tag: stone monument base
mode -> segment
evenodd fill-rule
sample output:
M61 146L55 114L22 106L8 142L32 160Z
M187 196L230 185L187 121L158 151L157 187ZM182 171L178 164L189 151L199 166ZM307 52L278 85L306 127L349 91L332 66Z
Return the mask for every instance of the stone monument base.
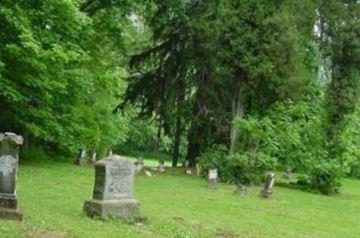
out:
M93 199L85 202L84 206L84 210L87 216L92 217L101 217L103 218L108 217L112 217L129 218L137 216L139 211L139 203L134 199L109 200L97 200Z
M19 209L17 200L16 195L9 194L0 194L0 218L6 219L21 220L22 220L23 216Z
M271 197L272 196L272 192L273 191L264 189L262 190L260 196L261 194L261 197L266 199Z
M0 208L0 218L3 219L19 220L20 222L23 218L23 214L20 211L19 209L14 209Z

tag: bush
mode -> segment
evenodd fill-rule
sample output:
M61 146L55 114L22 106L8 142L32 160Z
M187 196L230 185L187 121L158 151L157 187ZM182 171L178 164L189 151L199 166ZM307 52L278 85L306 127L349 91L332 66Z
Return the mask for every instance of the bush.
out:
M275 159L270 157L266 154L261 151L257 153L248 152L240 153L241 152L233 153L228 154L228 149L224 146L216 146L202 154L200 158L200 165L202 169L202 175L207 177L207 172L211 169L216 168L218 169L220 181L227 183L247 185L256 185L263 181L264 176L265 172L275 167Z

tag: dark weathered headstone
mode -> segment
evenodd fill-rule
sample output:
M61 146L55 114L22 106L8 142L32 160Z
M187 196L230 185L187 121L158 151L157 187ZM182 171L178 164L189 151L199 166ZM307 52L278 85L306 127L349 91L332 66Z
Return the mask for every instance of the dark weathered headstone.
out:
M84 149L80 149L77 157L75 161L73 162L77 165L81 166L85 164L86 163L85 160L86 151Z
M85 202L84 207L86 214L90 217L109 217L109 216L122 218L133 217L138 214L139 204L133 197L134 170L135 170L134 166L128 159L115 155L107 157L95 163L95 182L93 194L93 199Z
M209 169L208 176L208 187L211 188L216 188L216 186L218 175L218 170L216 169L211 169L210 171Z
M261 192L261 194L260 194L262 198L270 198L273 192L272 191L275 181L275 173L272 173L268 174L268 175L266 179L264 188Z
M19 158L18 154L19 148L23 143L23 138L13 133L0 133L0 218L13 219L22 220L22 214L19 210L18 202L17 197L15 186L16 186L17 170Z
M143 169L144 165L143 159L141 156L140 158L136 158L135 163L134 161L135 167L136 172L139 172Z

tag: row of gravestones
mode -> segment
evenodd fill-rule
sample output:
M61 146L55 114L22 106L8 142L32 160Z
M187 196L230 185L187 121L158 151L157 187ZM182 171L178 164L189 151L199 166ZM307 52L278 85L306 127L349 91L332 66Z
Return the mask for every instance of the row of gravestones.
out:
M275 174L273 173L269 173L266 179L264 188L261 190L260 195L263 198L270 198L273 192L272 192L274 184L275 184ZM212 189L216 188L217 178L218 180L218 170L216 169L210 169L208 175L208 187ZM236 187L235 193L243 195L247 193L247 187L241 184L237 184Z
M84 206L84 210L89 217L97 217L95 216L106 217L111 216L123 218L137 216L139 209L139 202L133 198L133 187L135 170L140 171L143 167L143 160L139 159L133 163L123 157L115 155L111 155L95 163L95 181L92 199L85 202ZM11 219L22 219L22 214L19 210L17 195L15 190L16 180L16 175L19 158L18 154L19 148L23 143L22 137L12 133L0 133L0 217ZM269 197L272 193L272 189L275 179L275 174L270 174L264 188L260 194L265 198ZM217 169L209 170L209 188L215 188L217 183L218 173ZM161 172L166 170L164 164L160 163L157 169Z
M86 150L84 149L80 149L77 157L74 162L74 164L81 166L86 164L85 155L86 157ZM90 156L89 158L89 162L93 164L96 163L97 159L97 155L96 151L93 151ZM112 156L113 152L112 149L108 149L106 153L107 156Z
M275 174L273 173L269 173L266 179L264 189L261 190L260 195L260 196L264 198L268 198L272 195L272 191L275 181ZM210 169L208 172L208 187L211 189L216 188L216 185L218 177L218 170L216 169ZM247 187L241 184L236 184L236 188L234 193L238 194L243 195L247 193ZM141 157L136 159L135 163L136 172L139 172L143 170L144 166L143 158ZM162 173L165 172L165 167L163 162L159 162L159 163L158 167L153 169ZM201 168L197 163L196 170L197 176L199 176L201 172ZM288 169L284 175L285 178L290 178L291 174L289 173L291 173ZM185 173L191 175L193 171L189 168L188 167L185 171ZM144 171L146 176L151 177L151 172L147 170Z

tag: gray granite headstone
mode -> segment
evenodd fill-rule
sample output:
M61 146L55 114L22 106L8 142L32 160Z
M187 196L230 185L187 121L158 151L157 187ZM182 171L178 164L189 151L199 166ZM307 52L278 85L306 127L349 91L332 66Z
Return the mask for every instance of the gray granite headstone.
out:
M275 183L275 173L269 173L267 176L265 183L264 189L262 190L260 195L261 195L262 198L270 198L273 192L272 191L273 187Z
M139 204L133 197L133 192L134 174L135 170L134 166L130 161L123 157L115 155L112 155L101 160L95 163L95 183L93 193L93 199L85 202L84 207L86 214L90 217L98 216L103 217L109 217L109 216L126 218L135 216L138 214Z
M23 138L13 133L0 133L0 218L15 219L22 220L22 214L19 209L15 187L16 186L17 170L19 158L18 154L19 148L23 143Z
M216 188L216 185L218 177L218 170L216 169L211 169L210 171L209 169L208 176L208 187L211 188Z

